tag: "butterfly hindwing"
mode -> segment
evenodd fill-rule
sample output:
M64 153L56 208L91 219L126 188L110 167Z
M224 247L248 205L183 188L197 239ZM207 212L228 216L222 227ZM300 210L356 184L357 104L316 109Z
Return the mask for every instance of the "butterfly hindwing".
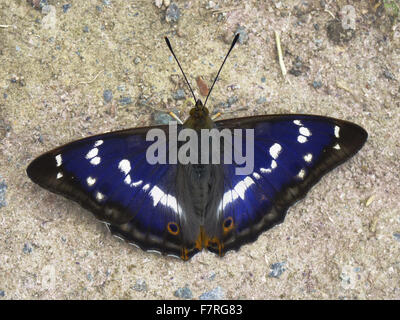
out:
M34 160L27 169L28 176L37 184L55 193L60 194L77 202L90 211L100 220L108 224L110 231L114 234L146 250L153 250L181 257L183 253L188 257L196 253L194 242L189 242L183 235L182 231L184 220L184 213L177 200L176 185L177 165L161 164L150 165L146 159L146 151L152 142L146 140L146 132L153 127L147 127L115 132L94 136L73 142L46 153ZM159 126L162 130L167 131L168 126Z
M224 191L218 210L215 214L216 222L220 227L217 234L208 234L208 238L213 238L219 241L210 242L208 249L221 255L230 250L236 250L244 244L253 241L264 231L283 221L288 208L294 203L300 199L320 180L323 175L351 157L363 146L367 138L367 132L357 125L349 122L321 116L295 115L272 115L220 121L216 122L219 129L230 128L254 129L254 171L248 175L237 175L235 170L238 164L224 165ZM241 150L245 150L245 139Z

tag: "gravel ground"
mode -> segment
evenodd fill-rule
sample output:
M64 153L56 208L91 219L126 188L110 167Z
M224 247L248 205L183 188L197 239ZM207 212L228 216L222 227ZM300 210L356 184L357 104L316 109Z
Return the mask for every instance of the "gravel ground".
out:
M67 0L0 1L0 299L357 299L400 299L400 187L399 176L400 138L400 26L383 7L374 6L375 1L232 1L179 1ZM41 153L69 141L97 133L164 122L169 120L164 111L175 110L183 120L188 116L190 94L163 38L168 36L196 92L201 94L195 80L200 77L210 85L236 31L241 34L240 42L231 55L213 92L209 106L224 113L224 118L273 113L308 113L325 115L357 122L369 132L369 138L363 149L352 159L326 176L303 200L292 207L284 223L261 235L258 240L220 258L208 252L202 252L187 262L144 252L116 239L89 213L70 201L41 189L29 180L25 172L28 163ZM280 32L284 60L288 73L284 80L277 60L274 31ZM352 9L344 6L353 3L355 18L350 29L342 30L341 25Z

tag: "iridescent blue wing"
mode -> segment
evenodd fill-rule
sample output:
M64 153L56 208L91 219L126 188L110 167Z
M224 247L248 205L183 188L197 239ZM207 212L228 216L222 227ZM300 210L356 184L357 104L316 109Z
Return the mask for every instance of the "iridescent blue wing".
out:
M221 197L217 211L214 215L214 220L206 222L205 231L209 250L222 255L229 250L236 250L242 245L253 241L264 231L283 221L288 208L304 196L321 178L325 174L354 155L363 145L368 137L366 131L359 126L349 122L326 117L309 115L271 115L255 117L241 118L215 122L220 129L227 128L254 129L254 171L246 176L236 174L237 164L224 165L224 191ZM212 225L216 223L219 227L216 232ZM241 150L246 150L244 145Z
M34 160L27 169L28 175L33 182L55 193L60 194L75 201L91 212L100 220L108 224L110 231L115 235L146 250L152 250L188 259L198 251L195 247L195 241L185 238L183 232L185 220L176 191L176 183L177 165L160 164L150 165L146 159L146 149L154 142L146 141L146 132L154 127L127 130L97 135L67 144L44 154ZM163 129L168 137L168 126L161 126L156 128Z

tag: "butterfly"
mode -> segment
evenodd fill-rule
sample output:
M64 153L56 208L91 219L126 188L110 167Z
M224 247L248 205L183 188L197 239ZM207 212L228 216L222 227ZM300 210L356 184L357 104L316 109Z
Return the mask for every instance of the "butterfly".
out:
M242 165L237 161L215 164L149 163L146 155L153 142L146 139L148 132L156 128L168 138L170 129L168 125L136 128L100 134L72 142L45 153L32 161L27 168L27 174L33 182L48 190L77 202L107 225L112 234L146 251L152 251L188 260L204 248L221 256L231 250L238 250L242 245L255 241L260 234L283 221L289 207L302 198L325 174L357 153L366 142L368 134L362 127L350 122L323 116L295 114L267 115L213 121L205 105L208 95L204 104L198 99L187 120L178 126L178 132L189 127L199 134L199 130L206 128L215 129L219 132L223 130L252 130L254 137L252 144L254 158L251 172L237 175L237 169ZM169 141L168 154L183 144ZM240 145L244 151L249 143L245 138ZM237 34L224 62L238 39ZM165 40L176 59L168 39ZM211 88L210 93L221 70L222 65Z

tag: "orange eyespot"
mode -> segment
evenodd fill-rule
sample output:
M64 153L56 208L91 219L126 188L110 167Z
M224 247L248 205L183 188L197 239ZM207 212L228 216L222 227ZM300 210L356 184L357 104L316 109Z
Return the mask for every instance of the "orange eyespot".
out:
M177 223L173 222L169 222L167 226L168 232L172 234L172 235L176 235L179 234L179 225L178 227Z
M234 222L232 217L229 217L225 219L223 223L223 229L224 233L226 233L233 229L234 225Z

